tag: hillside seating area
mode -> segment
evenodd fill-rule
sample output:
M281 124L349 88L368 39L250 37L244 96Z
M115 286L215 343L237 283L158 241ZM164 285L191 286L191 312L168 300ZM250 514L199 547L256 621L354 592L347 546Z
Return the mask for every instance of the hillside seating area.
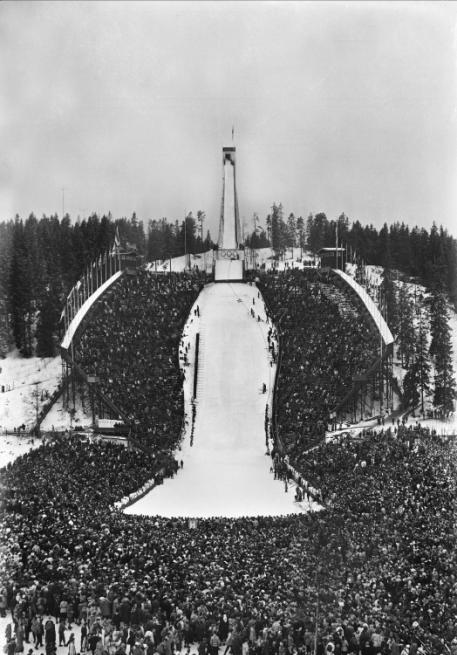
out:
M323 437L331 418L332 411L351 389L354 377L365 373L379 357L379 337L374 326L363 313L356 314L358 309L342 289L337 288L332 292L331 279L326 271L312 269L304 271L291 270L283 273L261 275L259 285L279 332L281 356L275 397L276 417L276 429L293 462L297 460L305 450L317 444ZM341 303L342 296L346 302Z
M137 276L123 276L109 294L100 298L87 318L74 347L75 362L88 374L96 377L99 390L113 402L134 425L136 438L149 445L163 445L164 441L171 450L176 446L180 434L183 415L182 384L182 374L179 368L178 351L182 330L191 307L198 295L203 280L202 276L189 275L158 276L145 271L139 271Z

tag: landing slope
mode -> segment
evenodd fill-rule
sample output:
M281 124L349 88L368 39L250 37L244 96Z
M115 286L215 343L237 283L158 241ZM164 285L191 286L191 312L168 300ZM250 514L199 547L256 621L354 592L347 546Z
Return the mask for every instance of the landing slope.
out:
M285 492L284 483L274 479L270 472L271 458L266 455L264 420L266 403L270 402L274 379L274 370L270 364L267 340L269 326L265 320L264 306L256 287L240 283L221 283L206 286L197 300L200 313L198 328L200 335L200 361L197 396L197 408L193 445L186 439L179 457L183 460L184 466L174 479L167 480L126 511L132 514L203 517L218 516L228 517L288 514L310 509L306 502L298 506L294 501L294 487ZM267 384L267 393L262 393L262 383Z

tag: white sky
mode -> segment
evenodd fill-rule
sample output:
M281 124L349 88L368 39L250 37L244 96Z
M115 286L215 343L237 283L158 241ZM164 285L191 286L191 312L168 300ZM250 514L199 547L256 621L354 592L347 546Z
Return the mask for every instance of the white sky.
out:
M181 220L185 211L205 209L213 238L217 238L222 172L221 147L230 143L234 123L240 214L251 224L252 211L258 211L262 223L273 201L282 201L285 211L305 215L322 210L332 219L343 211L352 219L377 225L399 220L429 228L435 219L457 236L457 29L457 3L425 2L185 2L1 2L0 12L0 219L62 211L62 186L65 190L65 209L74 216L111 210L115 218L136 211L140 219L167 217Z

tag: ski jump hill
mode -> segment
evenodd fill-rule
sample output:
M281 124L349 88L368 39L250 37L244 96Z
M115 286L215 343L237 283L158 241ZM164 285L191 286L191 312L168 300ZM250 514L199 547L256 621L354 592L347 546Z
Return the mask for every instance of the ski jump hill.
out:
M135 495L122 504L126 512L134 514L195 517L281 515L320 509L311 497L298 503L294 499L294 487L290 488L272 475L269 453L273 444L267 425L271 425L277 362L272 357L267 338L276 329L268 317L262 297L256 285L244 282L244 257L236 187L236 152L234 147L224 147L222 153L222 196L218 248L214 269L214 281L203 288L190 313L183 332L181 347L188 355L186 362L179 360L184 376L185 416L193 418L185 423L180 450L176 456L183 464L175 478L165 480L163 484ZM116 266L111 275L101 276L99 286L82 297L79 304L72 298L70 315L65 320L66 331L61 346L62 357L67 365L78 368L73 359L74 341L98 300L108 292L116 292L115 283L128 272ZM353 294L357 295L376 324L385 345L394 341L382 317L363 289L343 273L335 271ZM110 399L101 398L116 415L116 407ZM125 419L118 411L117 418Z

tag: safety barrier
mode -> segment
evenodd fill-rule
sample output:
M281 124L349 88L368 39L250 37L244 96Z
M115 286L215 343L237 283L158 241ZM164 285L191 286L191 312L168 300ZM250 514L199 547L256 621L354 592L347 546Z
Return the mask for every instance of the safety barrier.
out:
M198 378L199 356L200 332L196 333L195 350L195 357L194 370L193 393L193 398L196 399L197 395L197 382Z
M154 478L152 478L148 481L139 489L118 501L114 503L114 508L118 510L123 510L135 503L143 497L153 489L157 484L157 480L163 480L165 473L165 469L161 468L156 474Z

